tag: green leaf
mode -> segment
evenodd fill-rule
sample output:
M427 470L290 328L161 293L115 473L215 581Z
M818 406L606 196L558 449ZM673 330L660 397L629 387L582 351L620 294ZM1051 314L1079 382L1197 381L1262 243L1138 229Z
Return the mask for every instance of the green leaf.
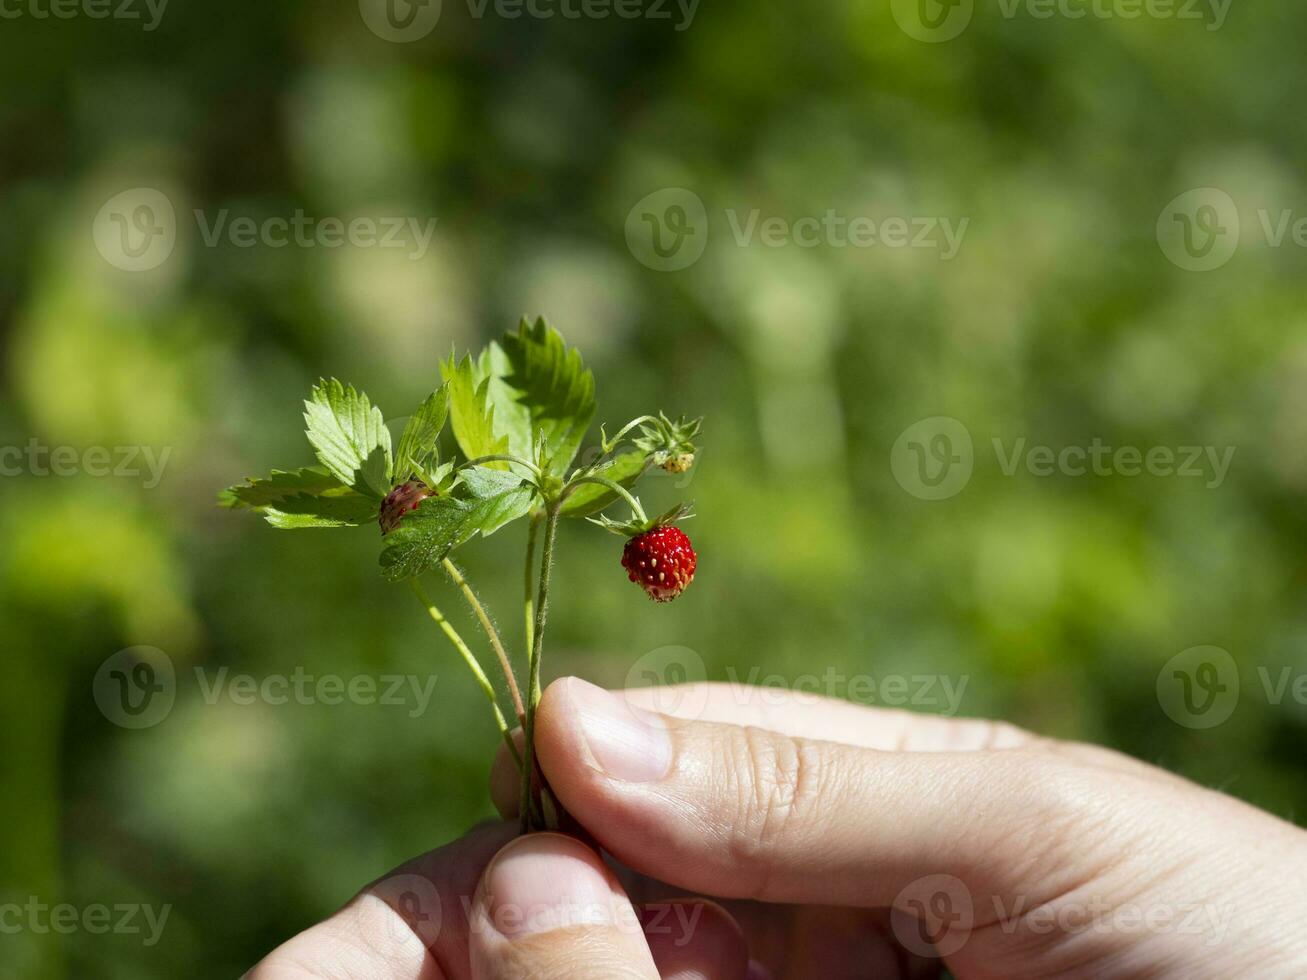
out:
M323 468L311 467L292 471L273 471L267 479L249 479L246 484L228 488L219 494L219 505L234 508L248 508L260 512L270 524L278 528L333 527L357 525L371 521L378 513L377 501L344 486Z
M380 559L383 575L392 580L400 580L419 575L440 562L453 550L478 534L489 535L505 524L526 514L534 502L536 491L513 474L484 467L473 467L462 471L462 479L454 495L440 495L426 498L416 510L404 517L399 527L386 536Z
M567 499L560 510L561 517L585 517L604 509L618 499L618 495L610 489L598 484L589 483L580 485ZM607 478L626 488L632 487L652 463L650 455L638 450L620 454L608 463L595 470L596 474Z
M448 404L447 385L443 385L432 393L414 415L408 420L401 435L395 455L395 483L423 472L427 459L436 448L437 441L446 421Z
M550 472L562 474L576 454L595 413L594 379L576 350L567 347L561 336L541 318L532 324L523 319L516 333L506 334L501 343L490 343L475 361L467 357L460 363L451 358L442 365L442 375L449 384L451 421L461 449L469 459L496 454L511 454L527 460L548 459ZM493 468L507 470L510 464L495 461Z
M489 399L489 376L482 371L488 357L484 353L479 364L467 356L459 363L451 353L450 358L441 364L441 373L446 383L450 422L460 448L468 460L509 452L509 441L507 436L496 435L494 408ZM506 469L507 463L497 462L490 465L498 469Z
M503 507L484 508L478 519L477 530L484 536L488 536L505 524L526 514L535 494L534 488L524 484L521 478L512 473L479 466L467 468L461 471L461 481L471 498L482 501L498 501ZM518 491L526 489L527 507L521 507L521 496Z
M305 402L306 433L321 464L342 483L366 495L384 497L391 487L392 464L390 435L380 410L371 404L367 395L334 379L320 381L314 388L311 399Z
M290 471L273 470L267 478L249 478L245 484L229 487L219 493L219 504L224 507L258 509L288 497L303 494L317 495L333 489L340 489L342 484L322 467L308 467Z
M376 500L343 488L339 490L316 496L305 494L289 497L263 508L263 513L266 520L275 527L283 529L326 527L357 526L375 520L379 511Z
M596 407L593 373L586 368L578 351L567 346L561 335L541 317L532 324L523 318L516 333L504 336L502 346L510 370L503 382L515 392L517 402L529 412L528 447L532 444L537 433L543 435L545 453L549 459L551 472L561 473L571 464L594 416Z
M533 435L531 411L520 400L521 392L511 387L506 380L512 369L511 363L503 348L497 342L490 342L479 358L479 371L486 384L488 402L492 408L495 432L508 442L508 452L523 459L533 460Z

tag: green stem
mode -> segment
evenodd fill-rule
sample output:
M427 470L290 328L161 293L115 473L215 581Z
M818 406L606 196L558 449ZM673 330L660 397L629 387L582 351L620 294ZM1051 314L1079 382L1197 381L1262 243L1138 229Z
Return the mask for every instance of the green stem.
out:
M551 502L546 513L542 557L531 652L528 667L529 678L527 698L526 721L524 728L524 763L522 769L522 797L521 816L523 833L538 829L543 823L538 811L533 790L533 778L536 765L534 751L534 727L536 711L541 696L540 675L544 636L548 610L548 595L558 521L560 502Z
M612 438L605 441L602 447L604 456L610 455L617 447L628 432L646 422L658 422L655 417L648 415L643 415L629 422Z
M494 690L478 661L457 631L448 621L427 595L416 577L412 577L409 581L416 596L468 665L491 705L497 726L512 756L521 768L522 759L513 740L505 719L498 704Z
M528 537L524 570L524 602L525 648L530 656L534 641L534 604L533 593L534 579L533 575L536 545L542 513L534 510L529 519Z
M633 515L640 523L647 523L648 519L638 500L625 488L613 480L595 475L584 475L573 479L561 496L564 501L576 488L585 483L594 483L608 488L623 498L632 509Z
M449 558L443 560L443 567L454 583L459 587L468 603L479 620L495 652L505 679L519 724L524 724L525 717L523 704L510 661L499 634L484 607L458 568Z

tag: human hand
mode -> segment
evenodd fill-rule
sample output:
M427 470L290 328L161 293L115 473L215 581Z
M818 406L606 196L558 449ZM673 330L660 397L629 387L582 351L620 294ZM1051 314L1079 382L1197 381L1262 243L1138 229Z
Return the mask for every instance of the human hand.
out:
M1300 976L1307 972L1307 833L1263 812L1133 759L1096 747L1042 739L1007 725L885 711L773 690L713 685L635 690L616 696L572 677L550 686L537 717L537 748L542 768L562 805L624 866L677 888L747 902L728 906L744 925L752 952L778 977L933 976L944 963L957 977ZM493 780L496 800L507 815L516 810L516 782L502 755Z
M495 824L482 826L454 843L408 862L366 888L335 915L283 944L246 974L245 980L504 980L527 977L545 980L740 980L745 977L749 962L740 929L720 907L700 900L670 901L633 906L609 869L589 847L574 838L549 833L516 838L516 825Z

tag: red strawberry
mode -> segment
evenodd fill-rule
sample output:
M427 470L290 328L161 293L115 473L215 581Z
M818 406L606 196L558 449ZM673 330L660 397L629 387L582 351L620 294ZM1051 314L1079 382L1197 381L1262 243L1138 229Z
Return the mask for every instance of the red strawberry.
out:
M671 525L660 525L630 538L624 548L621 562L632 582L638 582L652 599L659 602L669 601L680 595L693 579L696 570L697 558L689 539L679 528Z
M401 520L407 513L417 509L421 502L433 494L422 481L413 480L397 486L386 496L380 508L379 521L383 536L398 527Z

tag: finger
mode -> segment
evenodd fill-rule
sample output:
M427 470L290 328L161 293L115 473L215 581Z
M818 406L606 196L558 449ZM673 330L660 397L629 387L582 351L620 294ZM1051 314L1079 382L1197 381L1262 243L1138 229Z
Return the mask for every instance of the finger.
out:
M824 963L822 971L809 970L808 975L836 978L872 975L919 975L920 971L897 972L903 957L885 937L889 934L886 913L816 906L796 912L789 907L752 902L733 902L729 910L703 898L679 898L677 889L617 866L614 871L634 902L662 980L696 980L744 975L749 980L771 980L764 962ZM517 809L516 783L508 799L513 815ZM793 954L801 948L803 954L796 960Z
M1004 722L933 715L897 709L873 707L802 691L740 684L706 682L690 684L628 689L620 693L633 704L647 710L679 718L751 726L798 737L838 742L886 751L969 751L1019 747L1034 741L1033 735Z
M842 743L887 751L979 751L1027 746L1038 741L1036 737L1010 724L977 719L942 717L892 709L875 708L798 691L711 682L650 688L633 688L618 692L635 706L675 717L756 727L791 736ZM518 814L520 786L515 763L501 746L492 765L491 796L502 817L509 820ZM520 728L513 733L519 747L522 743Z
M621 863L691 891L765 901L888 906L903 887L924 874L946 871L971 884L987 885L995 875L1030 867L1055 805L1065 803L1071 784L1049 769L1043 756L1021 750L990 752L890 753L747 727L674 719L645 712L594 686L570 677L549 687L537 720L537 746L543 770L563 804ZM1048 885L1057 887L1061 868L1040 869Z
M310 980L314 978L350 978L354 980L465 980L469 977L466 905L484 868L516 829L506 824L490 824L477 828L458 841L414 859L369 885L336 914L284 943L246 974L246 980Z
M635 911L615 877L595 852L573 838L551 832L520 837L502 848L486 869L474 900L470 923L472 976L477 980L516 980L525 976L538 980L655 980L659 975Z
M1119 752L1088 744L1045 739L1003 721L933 715L910 711L866 706L802 691L726 683L706 682L690 684L627 689L619 693L635 706L674 717L756 727L788 735L897 752L987 751L1038 746L1071 759L1122 772L1130 772L1174 783L1184 782L1180 777ZM962 687L944 690L949 699L960 697Z
M749 967L749 954L743 931L731 915L718 904L701 899L688 898L648 903L636 909L643 931L661 980L744 980Z
M1168 771L1113 750L1090 744L1048 740L1006 722L925 714L911 711L866 706L802 691L715 682L628 689L618 692L635 706L674 717L756 727L796 737L838 742L886 751L981 751L1038 746L1066 758L1119 772L1127 772L1178 785L1185 781ZM516 817L518 788L512 761L501 746L492 767L491 797L506 820ZM521 742L520 729L514 735Z

